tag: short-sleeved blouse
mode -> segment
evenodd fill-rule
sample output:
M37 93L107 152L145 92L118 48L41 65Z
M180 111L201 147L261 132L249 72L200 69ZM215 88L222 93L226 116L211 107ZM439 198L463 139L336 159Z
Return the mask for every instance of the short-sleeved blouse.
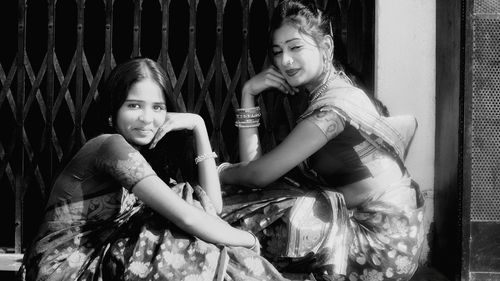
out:
M88 141L73 158L57 178L53 186L51 195L47 205L47 215L52 216L51 220L60 220L67 219L71 220L82 219L88 219L93 220L104 219L113 213L120 210L120 206L122 199L123 188L131 191L136 184L143 179L156 174L144 157L119 134L105 134ZM71 218L63 218L58 216L65 214L63 210L65 205L70 207ZM55 214L51 214L52 208L57 210ZM87 202L94 202L92 206ZM96 198L91 200L88 198Z
M307 159L307 166L320 176L325 182L334 187L338 187L353 183L367 178L373 176L366 162L367 159L373 158L373 154L380 153L374 146L367 142L358 129L354 127L331 105L325 105L316 108L306 117L299 121L305 120L314 124L323 132L329 142ZM377 112L373 104L363 92L356 88L351 87L342 89L341 94L346 94L355 95L362 106L366 107L366 111Z

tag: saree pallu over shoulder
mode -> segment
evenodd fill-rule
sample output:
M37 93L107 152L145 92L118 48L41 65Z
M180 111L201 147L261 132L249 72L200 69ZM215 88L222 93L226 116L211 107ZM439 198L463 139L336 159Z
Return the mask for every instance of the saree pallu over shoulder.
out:
M406 151L414 135L418 125L416 118L412 116L408 115L386 117L379 114L374 110L368 110L365 104L360 105L360 100L369 100L362 91L354 87L337 87L331 86L327 92L315 100L298 119L298 122L308 117L316 110L333 110L347 122L359 131L364 138L375 146L391 153L401 162L404 160Z

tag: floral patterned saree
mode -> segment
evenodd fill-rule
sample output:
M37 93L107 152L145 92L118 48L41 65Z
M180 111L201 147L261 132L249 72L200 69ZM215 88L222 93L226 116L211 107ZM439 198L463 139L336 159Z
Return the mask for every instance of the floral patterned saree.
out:
M257 234L263 247L262 254L282 272L303 276L312 273L317 280L343 280L356 281L409 280L417 268L424 234L423 229L423 199L416 183L412 180L403 164L404 154L416 127L415 118L386 118L367 110L362 106L362 92L351 86L343 86L328 91L311 104L300 119L304 119L316 111L333 112L358 132L364 138L367 145L396 162L403 173L403 177L395 181L381 182L385 189L384 200L372 199L352 209L348 209L342 194L317 177L315 172L301 164L299 172L290 177L285 177L262 189L254 190L239 186L225 186L223 218L235 226L248 229ZM401 198L408 198L407 194L413 194L415 207L402 206ZM386 168L376 164L378 170Z
M121 211L105 220L88 220L57 222L49 222L42 228L47 230L41 233L30 251L26 255L18 275L23 280L183 280L190 281L213 280L285 280L270 263L251 250L240 247L225 247L208 243L186 233L138 201L134 195L123 188L123 197L121 192L96 194L85 198L86 203L96 200L108 202L121 207ZM177 184L172 188L187 201L202 207L208 212L213 212L207 196L199 186L192 187L188 184ZM72 209L71 204L83 204L79 202L57 206L49 212L65 212ZM67 220L71 220L69 212Z

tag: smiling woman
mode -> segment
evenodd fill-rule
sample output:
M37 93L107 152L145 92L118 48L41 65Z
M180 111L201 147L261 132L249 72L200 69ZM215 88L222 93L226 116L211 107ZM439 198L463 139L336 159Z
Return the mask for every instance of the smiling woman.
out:
M247 81L243 87L240 108L236 110L236 126L239 132L240 163L220 165L218 170L227 190L224 207L223 216L231 224L256 233L263 245L262 254L281 270L288 273L313 274L316 280L409 280L416 270L423 240L423 202L418 186L412 179L404 163L405 152L416 129L416 119L412 116L387 117L380 108L380 104L355 85L338 64L332 61L334 48L330 17L310 0L282 0L274 10L270 31L270 60L273 64ZM292 95L304 95L308 103L293 129L283 141L266 153L262 153L258 131L260 112L257 102L258 95L270 95L278 91Z
M157 63L149 59L133 59L116 67L110 75L103 94L112 98L109 109L110 129L112 133L100 135L88 141L76 154L56 179L45 210L45 216L38 233L25 255L19 274L23 280L212 280L217 277L221 280L230 275L232 280L284 280L274 267L259 255L260 245L253 233L232 227L217 216L222 207L220 186L214 159L217 155L212 151L203 119L196 114L167 112L166 86L168 81L165 73ZM152 166L145 155L165 156L154 150L159 141L170 136L166 133L179 130L191 130L195 138L199 179L199 185L192 186L188 183L176 183L173 179L161 177L156 173L164 167Z
M292 25L283 25L274 32L273 39L272 53L274 63L281 73L285 74L287 84L293 87L304 86L311 92L316 86L315 83L319 83L318 77L324 76L324 54L319 50L323 49L328 54L333 55L333 39L330 37L324 37L321 41L317 42L311 37L305 35Z
M129 143L141 146L149 144L152 141L155 134L165 121L167 115L165 100L162 90L153 80L146 78L133 84L129 91L127 98L118 111L115 124L117 132L123 136Z

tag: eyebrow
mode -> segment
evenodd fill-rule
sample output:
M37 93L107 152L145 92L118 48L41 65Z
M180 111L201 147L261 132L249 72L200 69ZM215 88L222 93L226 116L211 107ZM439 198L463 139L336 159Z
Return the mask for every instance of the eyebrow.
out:
M301 40L301 38L293 38L291 39L290 39L284 42L285 44L288 43L293 42L291 41ZM279 47L279 45L275 44L273 44L272 47Z
M126 99L125 102L141 102L141 103L145 102L144 100L132 99ZM166 104L166 102L152 102L155 104Z

